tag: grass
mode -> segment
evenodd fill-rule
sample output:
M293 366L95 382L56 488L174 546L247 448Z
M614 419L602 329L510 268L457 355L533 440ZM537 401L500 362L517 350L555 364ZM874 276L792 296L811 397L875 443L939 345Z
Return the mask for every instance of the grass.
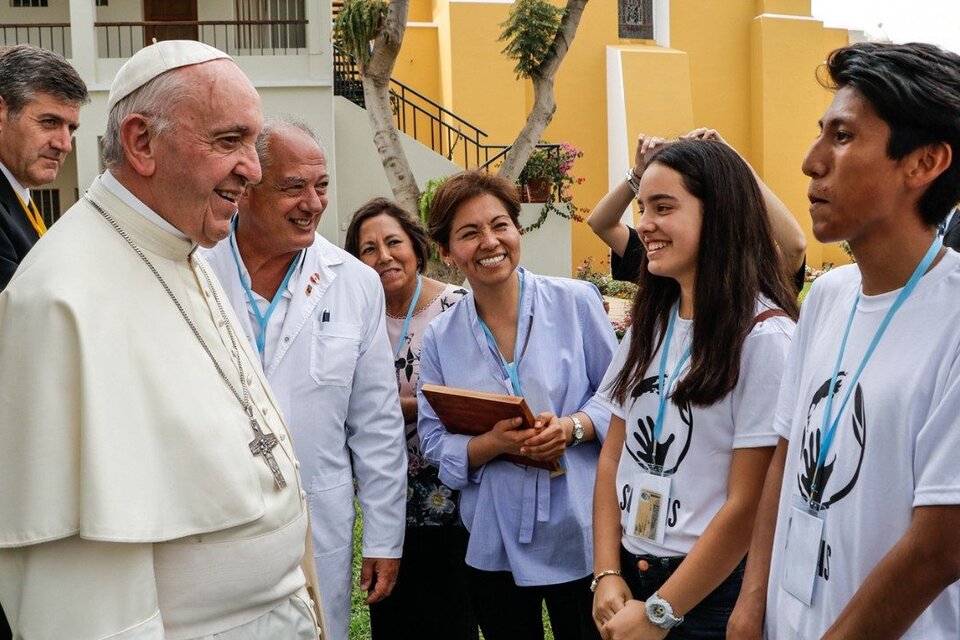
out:
M362 522L359 506L355 500L355 508L358 512L354 528L352 565L353 569L353 588L351 600L351 615L349 627L349 640L371 640L369 609L363 602L366 595L359 588L359 576L361 564ZM545 634L545 640L555 640L546 611L544 606L543 615ZM482 640L484 635L479 634Z

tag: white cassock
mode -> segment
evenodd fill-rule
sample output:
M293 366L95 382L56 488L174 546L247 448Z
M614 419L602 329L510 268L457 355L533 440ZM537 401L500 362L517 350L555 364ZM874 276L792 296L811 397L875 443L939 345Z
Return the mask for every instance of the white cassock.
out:
M313 520L313 542L324 616L332 640L347 640L350 611L354 481L364 520L362 555L367 558L400 558L404 539L407 474L405 439L392 355L385 327L384 294L377 273L317 234L313 245L305 250L268 324L263 363L267 378L290 425ZM236 253L235 235L204 253L220 279L252 348L256 352L256 325L240 277L249 283L249 274ZM270 301L256 300L265 308Z
M135 251L89 202L81 198L29 254L0 300L0 562L0 598L16 638L35 640L233 638L316 638L318 634L301 567L308 517L294 454L279 408L239 331L232 329L239 348L234 351L228 328L238 324L208 266L193 253L194 245L124 190L110 175L96 179L88 194L138 245L179 300L231 384L241 391L241 367L259 428L279 441L271 451L287 484L281 490L262 456L252 456L249 444L255 436L246 413L163 288Z

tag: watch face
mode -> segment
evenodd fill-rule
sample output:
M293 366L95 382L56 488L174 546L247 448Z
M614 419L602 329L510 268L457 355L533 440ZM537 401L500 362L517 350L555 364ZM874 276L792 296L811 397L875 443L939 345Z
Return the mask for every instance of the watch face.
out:
M651 607L650 614L651 617L662 621L665 617L666 612L664 607L660 604L656 604Z

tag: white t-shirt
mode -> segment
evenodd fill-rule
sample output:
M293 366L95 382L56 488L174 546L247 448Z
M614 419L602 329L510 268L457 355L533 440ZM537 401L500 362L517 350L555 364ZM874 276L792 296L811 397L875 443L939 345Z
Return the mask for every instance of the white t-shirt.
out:
M822 501L826 506L812 606L808 607L782 588L786 523L792 506L808 494L810 468L815 466L828 390L849 313L862 283L857 266L837 268L819 279L806 300L783 381L775 428L790 441L783 481L768 592L767 637L772 640L820 638L833 623L872 570L909 527L914 506L960 504L960 361L960 255L950 251L920 282L892 320L861 377L842 416L826 460L828 471ZM836 413L848 388L844 381L854 374L884 315L900 291L861 297L840 368L833 409ZM957 583L944 590L903 637L923 640L960 637L960 587Z
M708 407L685 406L681 409L669 400L665 409L663 429L654 453L650 445L659 405L658 378L660 350L656 352L640 386L629 393L625 403L616 403L610 396L610 386L624 364L629 347L630 331L624 338L608 370L597 397L626 423L626 437L617 472L616 487L623 523L637 501L621 499L635 491L635 478L646 469L655 455L667 475L672 477L663 545L624 533L622 540L624 546L633 553L672 556L687 554L726 500L727 483L734 448L774 447L779 439L772 426L777 394L794 324L789 318L777 316L757 324L745 340L741 354L741 370L737 386L721 400ZM668 353L665 386L672 391L677 380L671 371L692 339L693 321L678 318ZM757 315L773 306L767 299L757 305ZM691 359L682 369L688 372Z

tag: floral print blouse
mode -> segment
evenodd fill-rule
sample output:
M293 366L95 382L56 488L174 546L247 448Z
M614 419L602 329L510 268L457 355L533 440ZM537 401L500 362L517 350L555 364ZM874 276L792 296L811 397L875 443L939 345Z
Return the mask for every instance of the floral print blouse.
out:
M458 492L442 484L438 478L438 469L425 461L421 453L416 420L405 424L405 430L408 459L408 484L406 517L407 527L452 525L460 526L458 506ZM439 314L454 306L468 292L461 287L449 284L428 305L412 317L408 332L395 363L400 397L416 397L422 336L427 325ZM405 317L394 317L387 314L386 326L392 349L396 352Z

